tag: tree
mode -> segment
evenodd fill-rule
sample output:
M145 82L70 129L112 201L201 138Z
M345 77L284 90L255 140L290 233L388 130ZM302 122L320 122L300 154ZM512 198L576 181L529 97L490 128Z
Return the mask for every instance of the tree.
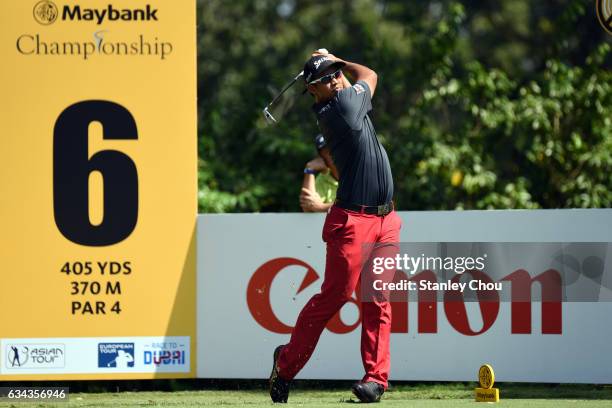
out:
M259 211L299 211L298 194L303 164L315 154L311 139L317 132L309 95L300 95L304 85L297 84L287 98L283 98L274 112L283 118L276 127L266 126L260 111L282 86L298 72L311 51L322 46L347 59L364 63L379 72L379 83L371 116L392 161L398 209L609 207L612 203L612 182L608 173L612 166L610 38L596 21L594 6L587 0L532 2L525 0L479 1L361 1L299 2L291 0L242 2L212 1L198 2L200 210L207 212Z

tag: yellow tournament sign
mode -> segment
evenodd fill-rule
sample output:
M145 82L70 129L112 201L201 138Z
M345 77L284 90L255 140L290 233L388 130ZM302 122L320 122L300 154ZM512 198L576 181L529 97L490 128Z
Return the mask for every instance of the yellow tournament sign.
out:
M0 124L1 186L0 221L2 227L0 305L3 326L0 332L0 380L195 377L195 227L197 212L197 143L195 3L191 0L114 1L110 3L91 0L65 1L3 1L0 16L0 80L3 98Z

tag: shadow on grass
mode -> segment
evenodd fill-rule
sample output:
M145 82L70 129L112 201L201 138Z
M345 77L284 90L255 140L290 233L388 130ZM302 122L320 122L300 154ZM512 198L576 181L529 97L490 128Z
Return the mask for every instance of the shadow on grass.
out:
M612 387L607 385L571 384L536 384L514 383L501 383L496 385L504 395L504 398L513 399L511 398L522 399L536 398L559 399L612 399Z
M224 391L257 391L268 392L268 380L234 379L175 379L173 380L128 380L106 381L8 381L0 382L0 387L21 386L64 386L69 387L71 393L93 393L137 391L200 391L207 390ZM570 399L593 400L612 400L612 385L573 384L496 383L495 387L500 389L501 399ZM451 399L472 398L477 382L415 382L393 381L385 394L388 399ZM292 383L292 390L313 391L350 391L354 381L322 380L297 380ZM355 403L355 400L343 400L347 403Z
M504 399L573 399L596 400L612 400L612 385L579 384L501 383L495 383L495 387L500 389L500 397ZM410 398L411 393L417 399L426 398L437 399L460 398L474 398L474 388L479 385L475 382L394 382L389 390L389 394L398 393L404 398Z

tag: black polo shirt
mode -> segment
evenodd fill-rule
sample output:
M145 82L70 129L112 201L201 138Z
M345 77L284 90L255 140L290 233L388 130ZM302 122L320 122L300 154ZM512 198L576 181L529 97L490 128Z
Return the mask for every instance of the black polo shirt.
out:
M359 205L375 206L391 202L393 195L393 182L389 161L385 150L379 141L368 113L372 109L371 100L371 93L368 85L363 81L357 81L353 86L340 90L331 100L313 105L317 118L319 127L325 138L340 176L337 197L341 201Z

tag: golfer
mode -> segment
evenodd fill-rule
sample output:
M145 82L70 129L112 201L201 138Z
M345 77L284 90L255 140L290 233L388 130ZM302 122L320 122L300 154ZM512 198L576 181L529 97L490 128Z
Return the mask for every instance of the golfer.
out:
M327 323L351 297L359 282L364 262L363 244L398 245L401 221L394 211L392 175L386 151L378 140L373 124L368 114L372 107L371 101L376 89L377 74L367 67L340 59L331 54L315 52L304 66L304 77L307 90L315 99L313 109L321 132L325 138L339 181L336 199L326 218L322 235L327 245L326 266L321 292L310 299L300 313L288 344L277 347L274 353L274 363L270 379L270 394L273 402L287 402L290 382L309 360ZM353 386L352 391L363 402L377 402L386 389L390 365L390 351L391 307L387 298L374 297L362 300L362 320L361 353L365 374L361 380ZM355 82L352 86L344 76L343 71Z

